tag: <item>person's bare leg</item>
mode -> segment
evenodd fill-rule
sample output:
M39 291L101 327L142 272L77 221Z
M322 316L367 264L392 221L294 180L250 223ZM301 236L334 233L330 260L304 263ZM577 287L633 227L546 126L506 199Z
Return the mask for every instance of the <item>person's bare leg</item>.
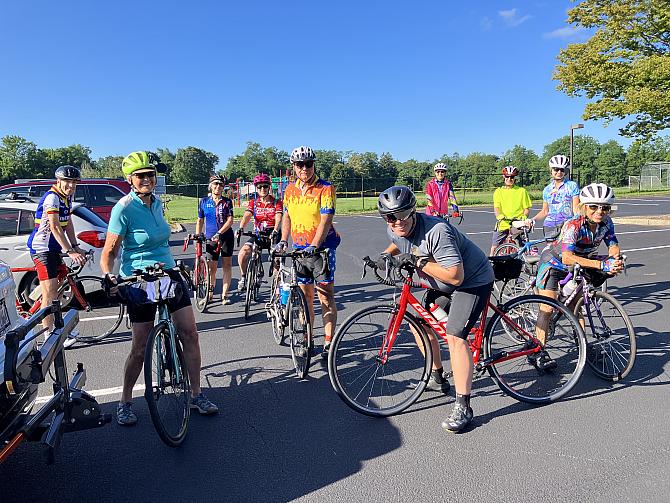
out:
M131 349L126 359L124 367L123 384L123 388L121 398L121 402L130 402L132 399L132 391L144 364L144 358L146 345L148 336L154 325L154 322L145 322L141 323L132 323L132 340Z

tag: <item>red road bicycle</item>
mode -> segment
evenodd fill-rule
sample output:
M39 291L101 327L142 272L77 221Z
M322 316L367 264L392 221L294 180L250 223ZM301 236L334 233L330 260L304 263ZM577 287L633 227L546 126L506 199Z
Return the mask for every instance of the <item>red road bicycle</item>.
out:
M57 276L59 287L57 296L64 310L75 309L79 311L79 323L71 332L65 343L67 349L77 342L88 343L98 342L114 332L119 326L124 316L124 305L108 297L104 291L103 278L95 276L79 276L84 265L70 265ZM41 289L39 286L30 294L30 298L16 297L17 312L24 318L29 318L40 310L42 306L42 296ZM36 272L35 266L12 268L12 273L21 272ZM85 253L88 262L93 260L93 250ZM64 259L68 255L63 254Z
M203 233L198 234L189 234L184 240L183 251L186 251L190 242L193 241L195 245L195 259L191 281L193 285L195 307L201 313L205 311L210 300L210 295L213 294L214 286L210 282L209 266L206 258L203 254L204 247L208 241ZM217 253L220 248L220 242L217 247Z
M392 258L387 259L387 276L381 277L374 261L365 256L364 275L368 266L372 269L379 282L388 286L401 286L400 297L390 305L378 305L361 309L350 316L340 327L331 344L328 367L331 384L342 400L351 408L366 415L383 417L399 413L411 406L424 391L431 373L432 357L427 329L431 329L446 342L446 330L411 292L411 288L426 288L412 280L414 269L408 266L398 267ZM552 403L567 394L577 382L585 366L586 342L584 332L573 313L562 304L549 298L536 295L527 295L510 300L503 305L492 303L490 297L477 326L472 329L468 339L475 366L475 373L481 375L486 369L503 392L521 401L536 404ZM542 371L536 365L534 355L542 349L536 336L536 322L540 305L548 305L555 313L548 328L545 349L557 364L555 369ZM509 280L519 276L523 262L509 257L490 257L498 280ZM418 314L409 313L408 306Z

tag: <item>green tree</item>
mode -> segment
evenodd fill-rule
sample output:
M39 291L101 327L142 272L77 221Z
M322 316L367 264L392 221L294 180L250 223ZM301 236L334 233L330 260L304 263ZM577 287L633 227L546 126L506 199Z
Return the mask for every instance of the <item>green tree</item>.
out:
M215 167L218 162L218 156L210 152L194 147L186 147L177 150L171 175L170 183L180 185L190 185L207 183L211 174L215 172Z
M337 190L338 195L347 192L352 192L360 190L360 185L356 184L357 180L356 175L352 168L349 164L337 163L332 168L329 181L335 185Z
M664 161L670 161L670 137L659 137L647 142L638 141L633 142L626 153L627 174L636 176L640 174L640 170L647 162Z
M554 78L560 82L558 88L570 96L586 96L591 102L587 104L583 115L583 119L604 119L607 124L615 118L627 119L628 123L620 131L622 135L637 138L647 138L670 126L670 5L668 0L584 0L568 11L568 22L577 28L595 29L593 36L584 43L575 43L560 51Z
M93 161L89 166L82 169L82 175L86 178L117 178L122 177L121 165L122 167L123 156L105 156Z
M595 180L615 187L619 187L627 184L626 159L626 153L622 146L614 140L610 140L600 146L598 155L594 162L595 168Z
M288 153L275 147L263 148L259 143L253 142L247 142L247 147L243 153L230 158L222 173L230 179L239 179L252 180L255 175L260 172L264 172L274 176L278 176L283 173L289 166L289 158Z
M424 162L413 159L406 160L398 165L398 171L396 183L409 186L415 191L424 191L426 182L432 175L432 166L434 165L429 162Z
M539 156L532 150L520 145L516 145L511 149L507 150L495 166L500 169L505 166L510 165L517 167L520 171L519 184L525 186L541 185L546 181L546 172L541 163Z
M91 149L80 144L76 144L65 147L41 149L46 165L46 169L50 172L55 171L56 168L63 165L72 165L80 168L86 164L90 166L91 160ZM54 176L52 172L50 176Z
M316 169L318 174L322 179L331 180L334 167L339 164L345 164L348 156L346 153L334 150L315 150L316 158ZM290 169L290 163L287 158L287 165L286 167Z
M459 162L459 168L461 171L464 179L462 183L469 188L490 188L500 185L500 176L496 168L499 159L496 155L477 152L473 152L463 157Z
M46 165L43 154L34 143L27 140L19 136L8 135L3 137L0 143L0 180L4 183L12 182L18 178L44 178L46 174Z
M369 184L370 185L369 189L376 192L380 192L395 184L395 181L398 175L398 167L399 163L394 159L390 153L386 152L380 156L378 164L378 171L373 177Z

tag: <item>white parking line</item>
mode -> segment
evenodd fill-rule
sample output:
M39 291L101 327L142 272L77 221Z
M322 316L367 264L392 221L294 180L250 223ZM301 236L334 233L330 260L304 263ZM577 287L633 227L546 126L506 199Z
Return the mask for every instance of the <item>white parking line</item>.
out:
M661 232L665 232L670 231L670 227L666 229L660 229L642 230L634 231L618 232L617 230L616 234L617 236L622 235L633 234L646 233Z
M660 245L662 246L657 246L640 248L636 248L632 249L622 250L623 253L627 253L641 251L646 251L650 250L663 249L670 248L670 245Z
M90 394L97 398L104 396L119 394L122 392L122 386L117 386L119 387L108 388L90 391L86 390ZM53 396L41 396L36 399L36 404L43 404L49 401ZM133 389L133 394L140 391L144 391L145 387L143 384L137 384Z
M616 205L641 206L661 206L657 203L633 203L617 201Z

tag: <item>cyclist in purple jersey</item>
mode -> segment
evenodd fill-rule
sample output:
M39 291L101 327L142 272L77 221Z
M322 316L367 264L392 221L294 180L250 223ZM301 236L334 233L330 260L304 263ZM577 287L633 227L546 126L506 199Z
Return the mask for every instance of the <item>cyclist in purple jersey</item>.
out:
M577 183L566 179L566 171L570 165L570 161L567 156L561 155L556 155L550 158L549 165L551 170L552 182L543 189L543 208L531 219L535 221L544 219L544 225L545 235L556 235L565 221L568 220L578 213L579 199L579 187Z

